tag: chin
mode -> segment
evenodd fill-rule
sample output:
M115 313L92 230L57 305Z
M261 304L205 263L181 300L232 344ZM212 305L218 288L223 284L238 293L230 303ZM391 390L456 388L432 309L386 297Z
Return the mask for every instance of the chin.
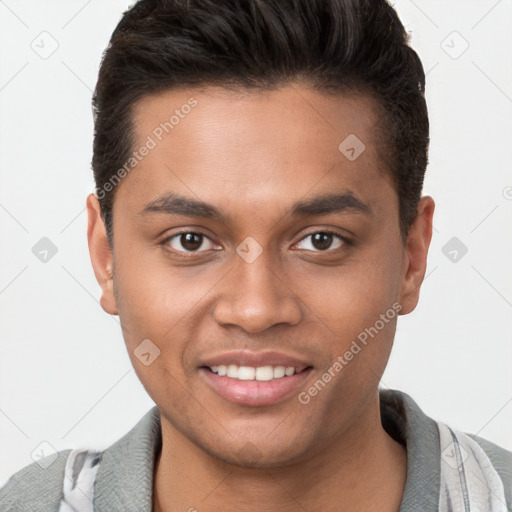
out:
M292 452L291 446L278 446L274 443L263 446L261 442L254 442L248 441L243 444L222 444L222 449L219 450L219 443L214 447L202 447L211 456L228 464L242 468L255 469L268 469L282 467L295 464L304 458L304 454L295 442Z

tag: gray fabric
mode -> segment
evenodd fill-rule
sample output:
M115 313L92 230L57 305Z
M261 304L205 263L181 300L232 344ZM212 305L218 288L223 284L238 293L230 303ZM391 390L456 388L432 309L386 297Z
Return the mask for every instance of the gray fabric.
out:
M161 448L161 436L159 410L155 407L148 411L135 427L123 437L102 453L94 491L94 512L124 511L129 512L151 512L154 463ZM407 473L405 490L399 512L437 512L440 490L440 459L439 432L435 421L426 416L410 396L396 390L380 390L383 427L397 440L407 446ZM24 468L14 475L0 491L0 512L57 512L62 495L62 489L66 460L71 450L60 451L57 460L45 470L35 463ZM490 442L476 436L471 436L488 455L504 483L508 507L512 512L512 453Z
M62 497L64 474L67 458L71 450L67 449L59 452L56 460L44 469L46 461L50 462L54 455L42 458L39 462L43 467L36 463L32 463L14 474L0 490L0 512L57 512Z
M137 512L152 512L152 490L154 465L158 454L161 448L161 434L159 412L155 405L130 432L105 451L101 460L97 476L95 488L94 507L95 512L110 512L114 511Z
M440 489L440 457L439 434L436 422L425 415L411 397L405 393L392 390L380 390L381 416L385 415L388 407L399 414L402 422L398 426L405 441L407 452L407 472L405 489L399 512L437 512L438 508Z

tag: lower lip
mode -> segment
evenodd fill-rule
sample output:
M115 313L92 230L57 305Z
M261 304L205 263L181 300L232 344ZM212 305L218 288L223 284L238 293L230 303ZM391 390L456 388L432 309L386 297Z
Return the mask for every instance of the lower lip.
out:
M311 371L311 368L307 368L300 373L268 381L245 381L231 378L224 376L220 376L206 368L200 368L199 372L206 380L209 385L220 395L227 400L240 405L255 406L264 406L274 404L286 398L299 388Z

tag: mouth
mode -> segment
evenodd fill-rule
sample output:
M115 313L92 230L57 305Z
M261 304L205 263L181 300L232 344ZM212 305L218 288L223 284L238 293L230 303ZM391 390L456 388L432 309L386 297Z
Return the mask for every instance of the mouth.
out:
M297 361L286 360L279 364L255 364L251 366L244 361L245 364L236 364L232 361L228 362L217 361L213 364L204 365L199 367L199 374L207 384L216 394L229 402L245 406L258 407L272 405L283 401L293 395L299 393L300 388L314 367Z
M274 366L270 365L254 367L248 366L240 366L233 364L228 365L222 365L207 367L212 372L220 376L225 376L228 378L243 381L253 381L266 382L292 376L303 372L307 367L303 366L299 367L289 366Z

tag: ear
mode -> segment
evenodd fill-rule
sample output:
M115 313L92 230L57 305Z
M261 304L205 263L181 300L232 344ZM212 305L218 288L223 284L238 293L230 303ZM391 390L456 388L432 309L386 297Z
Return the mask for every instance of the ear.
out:
M96 278L102 290L100 302L101 307L108 313L112 315L117 315L118 313L113 287L113 256L112 251L108 242L105 225L102 217L99 203L97 197L91 193L87 198L86 202L88 215L88 228L87 232L89 249L92 264Z
M420 288L424 278L426 270L428 249L430 245L432 234L432 225L435 203L431 197L425 196L420 201L418 208L418 214L410 229L407 239L404 251L404 263L402 277L401 297L400 302L403 308L399 314L407 314L413 311L418 303Z

